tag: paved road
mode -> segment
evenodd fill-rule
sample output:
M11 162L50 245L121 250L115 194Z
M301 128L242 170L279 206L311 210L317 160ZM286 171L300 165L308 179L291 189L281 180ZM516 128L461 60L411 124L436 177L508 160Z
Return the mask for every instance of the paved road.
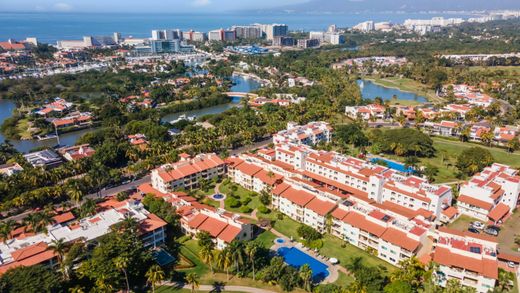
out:
M199 285L195 292L205 291L212 292L237 292L260 293L276 293L273 291L253 287L239 286L227 285L219 287L216 291L216 287L212 285ZM165 282L161 285L166 286L171 286L177 288L182 288L186 289L191 290L191 285L186 285L168 282Z

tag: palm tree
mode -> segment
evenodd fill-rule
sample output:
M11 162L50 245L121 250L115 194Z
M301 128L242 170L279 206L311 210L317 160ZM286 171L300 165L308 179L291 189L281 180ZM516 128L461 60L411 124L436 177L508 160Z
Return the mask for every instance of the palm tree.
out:
M213 263L215 259L215 256L214 256L212 247L208 245L204 246L202 246L200 251L199 253L202 260L210 265L211 272L213 273Z
M503 292L510 292L513 286L512 281L512 275L511 273L501 269L499 270L498 281L498 288L500 288L500 291Z
M191 287L191 292L193 293L199 286L199 282L197 274L193 273L189 273L185 276L185 280Z
M251 263L252 267L253 276L253 280L255 280L255 258L259 248L257 243L255 242L248 242L245 248L245 251Z
M353 273L354 273L361 270L363 267L363 263L362 265L363 258L358 256L357 257L353 257L350 261L346 266L349 271Z
M308 264L304 264L301 268L300 266L299 275L303 283L303 289L309 292L313 291L312 290L312 271L309 266Z
M229 280L229 267L230 267L232 263L232 259L229 247L226 247L218 253L217 258L217 266L222 269L226 270L227 280Z
M12 232L15 228L17 223L13 220L8 220L4 222L3 222L0 227L0 236L3 240L4 244L11 238L11 234Z
M231 257L234 263L235 269L239 272L240 272L240 268L244 263L244 247L242 242L238 241L234 241L230 244L229 248L230 246Z
M120 256L114 259L114 264L116 268L120 270L124 273L127 291L127 292L131 292L130 291L129 281L127 273L127 268L129 263L129 259L126 257Z
M64 279L68 279L68 273L64 266L64 256L68 246L64 238L59 238L61 239L54 240L50 243L49 247L51 251L52 251L56 254L58 258L58 262L62 271Z
M328 213L326 216L326 222L325 222L327 233L329 233L329 235L332 231L333 222L333 218L331 214L332 213Z
M151 284L152 288L152 292L155 292L155 285L163 281L165 277L165 273L164 272L161 268L160 266L155 264L156 265L152 265L146 273L147 281Z

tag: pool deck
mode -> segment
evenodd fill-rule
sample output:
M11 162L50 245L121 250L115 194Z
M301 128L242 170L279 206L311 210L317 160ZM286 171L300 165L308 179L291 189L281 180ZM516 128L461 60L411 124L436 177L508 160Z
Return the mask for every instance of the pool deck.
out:
M319 283L321 284L327 284L334 283L338 279L339 275L338 267L339 269L339 264L334 265L330 263L328 258L320 255L315 252L309 248L306 247L302 244L298 242L285 237L277 237L285 240L285 243L279 243L275 242L271 249L276 252L279 248L284 247L290 248L294 247L311 256L324 264L328 267L329 274L324 280Z

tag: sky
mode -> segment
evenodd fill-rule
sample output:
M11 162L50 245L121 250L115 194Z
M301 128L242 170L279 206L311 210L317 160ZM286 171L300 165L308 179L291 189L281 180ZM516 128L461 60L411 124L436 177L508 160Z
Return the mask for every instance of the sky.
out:
M146 12L181 13L194 12L192 13L211 12L217 12L267 8L300 3L309 1L307 0L204 0L0 0L0 11L48 12Z

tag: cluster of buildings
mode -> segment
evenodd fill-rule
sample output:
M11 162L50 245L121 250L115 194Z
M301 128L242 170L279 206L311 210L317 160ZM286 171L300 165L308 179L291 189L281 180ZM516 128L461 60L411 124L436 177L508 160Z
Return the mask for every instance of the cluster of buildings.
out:
M395 65L400 66L407 65L408 61L405 57L385 56L373 56L369 57L364 57L348 59L338 63L333 64L332 67L334 69L340 69L346 66L349 67L357 66L358 67L362 67L368 64L372 64L378 66L383 66L383 67Z
M306 100L306 98L304 97L295 97L294 95L290 94L275 94L275 98L259 97L253 98L248 101L249 105L253 107L260 107L267 104L272 104L284 107L292 104L296 104L301 103L301 102Z
M226 159L229 177L244 188L258 192L267 191L271 193L273 207L295 220L312 227L321 232L328 232L395 265L407 258L415 256L426 262L432 260L439 264L436 274L438 283L444 286L448 279L457 278L462 284L476 288L478 292L486 292L495 285L498 278L499 255L496 238L467 232L452 231L444 227L436 229L440 225L452 222L462 214L478 218L490 225L502 223L517 205L520 191L520 177L515 170L503 165L495 164L476 175L462 186L456 207L451 205L454 201L451 187L443 184L432 184L423 178L402 173L389 167L375 165L370 162L332 152L315 150L311 146L316 144L316 140L327 142L330 138L330 130L324 122L313 122L308 125L298 126L293 124L273 137L274 148L264 148L253 154L249 153ZM325 126L321 131L319 125Z
M43 150L29 153L23 155L24 159L31 165L36 168L52 169L62 164L66 161L76 161L85 158L93 156L95 154L95 150L88 144L60 148L55 151L50 149ZM12 171L5 174L11 175L14 174ZM21 171L24 169L18 169L15 171Z
M0 244L0 275L10 269L21 266L30 266L38 264L53 267L58 264L58 255L50 247L54 241L62 240L66 243L71 244L77 242L91 242L112 231L112 227L121 222L127 217L132 217L138 224L140 238L146 248L155 248L165 242L165 227L167 223L155 215L147 211L141 203L132 199L120 202L113 199L98 204L95 215L80 219L76 218L71 211L53 216L53 223L48 225L46 233L34 233L30 227L21 227L14 230L8 239L4 239Z

